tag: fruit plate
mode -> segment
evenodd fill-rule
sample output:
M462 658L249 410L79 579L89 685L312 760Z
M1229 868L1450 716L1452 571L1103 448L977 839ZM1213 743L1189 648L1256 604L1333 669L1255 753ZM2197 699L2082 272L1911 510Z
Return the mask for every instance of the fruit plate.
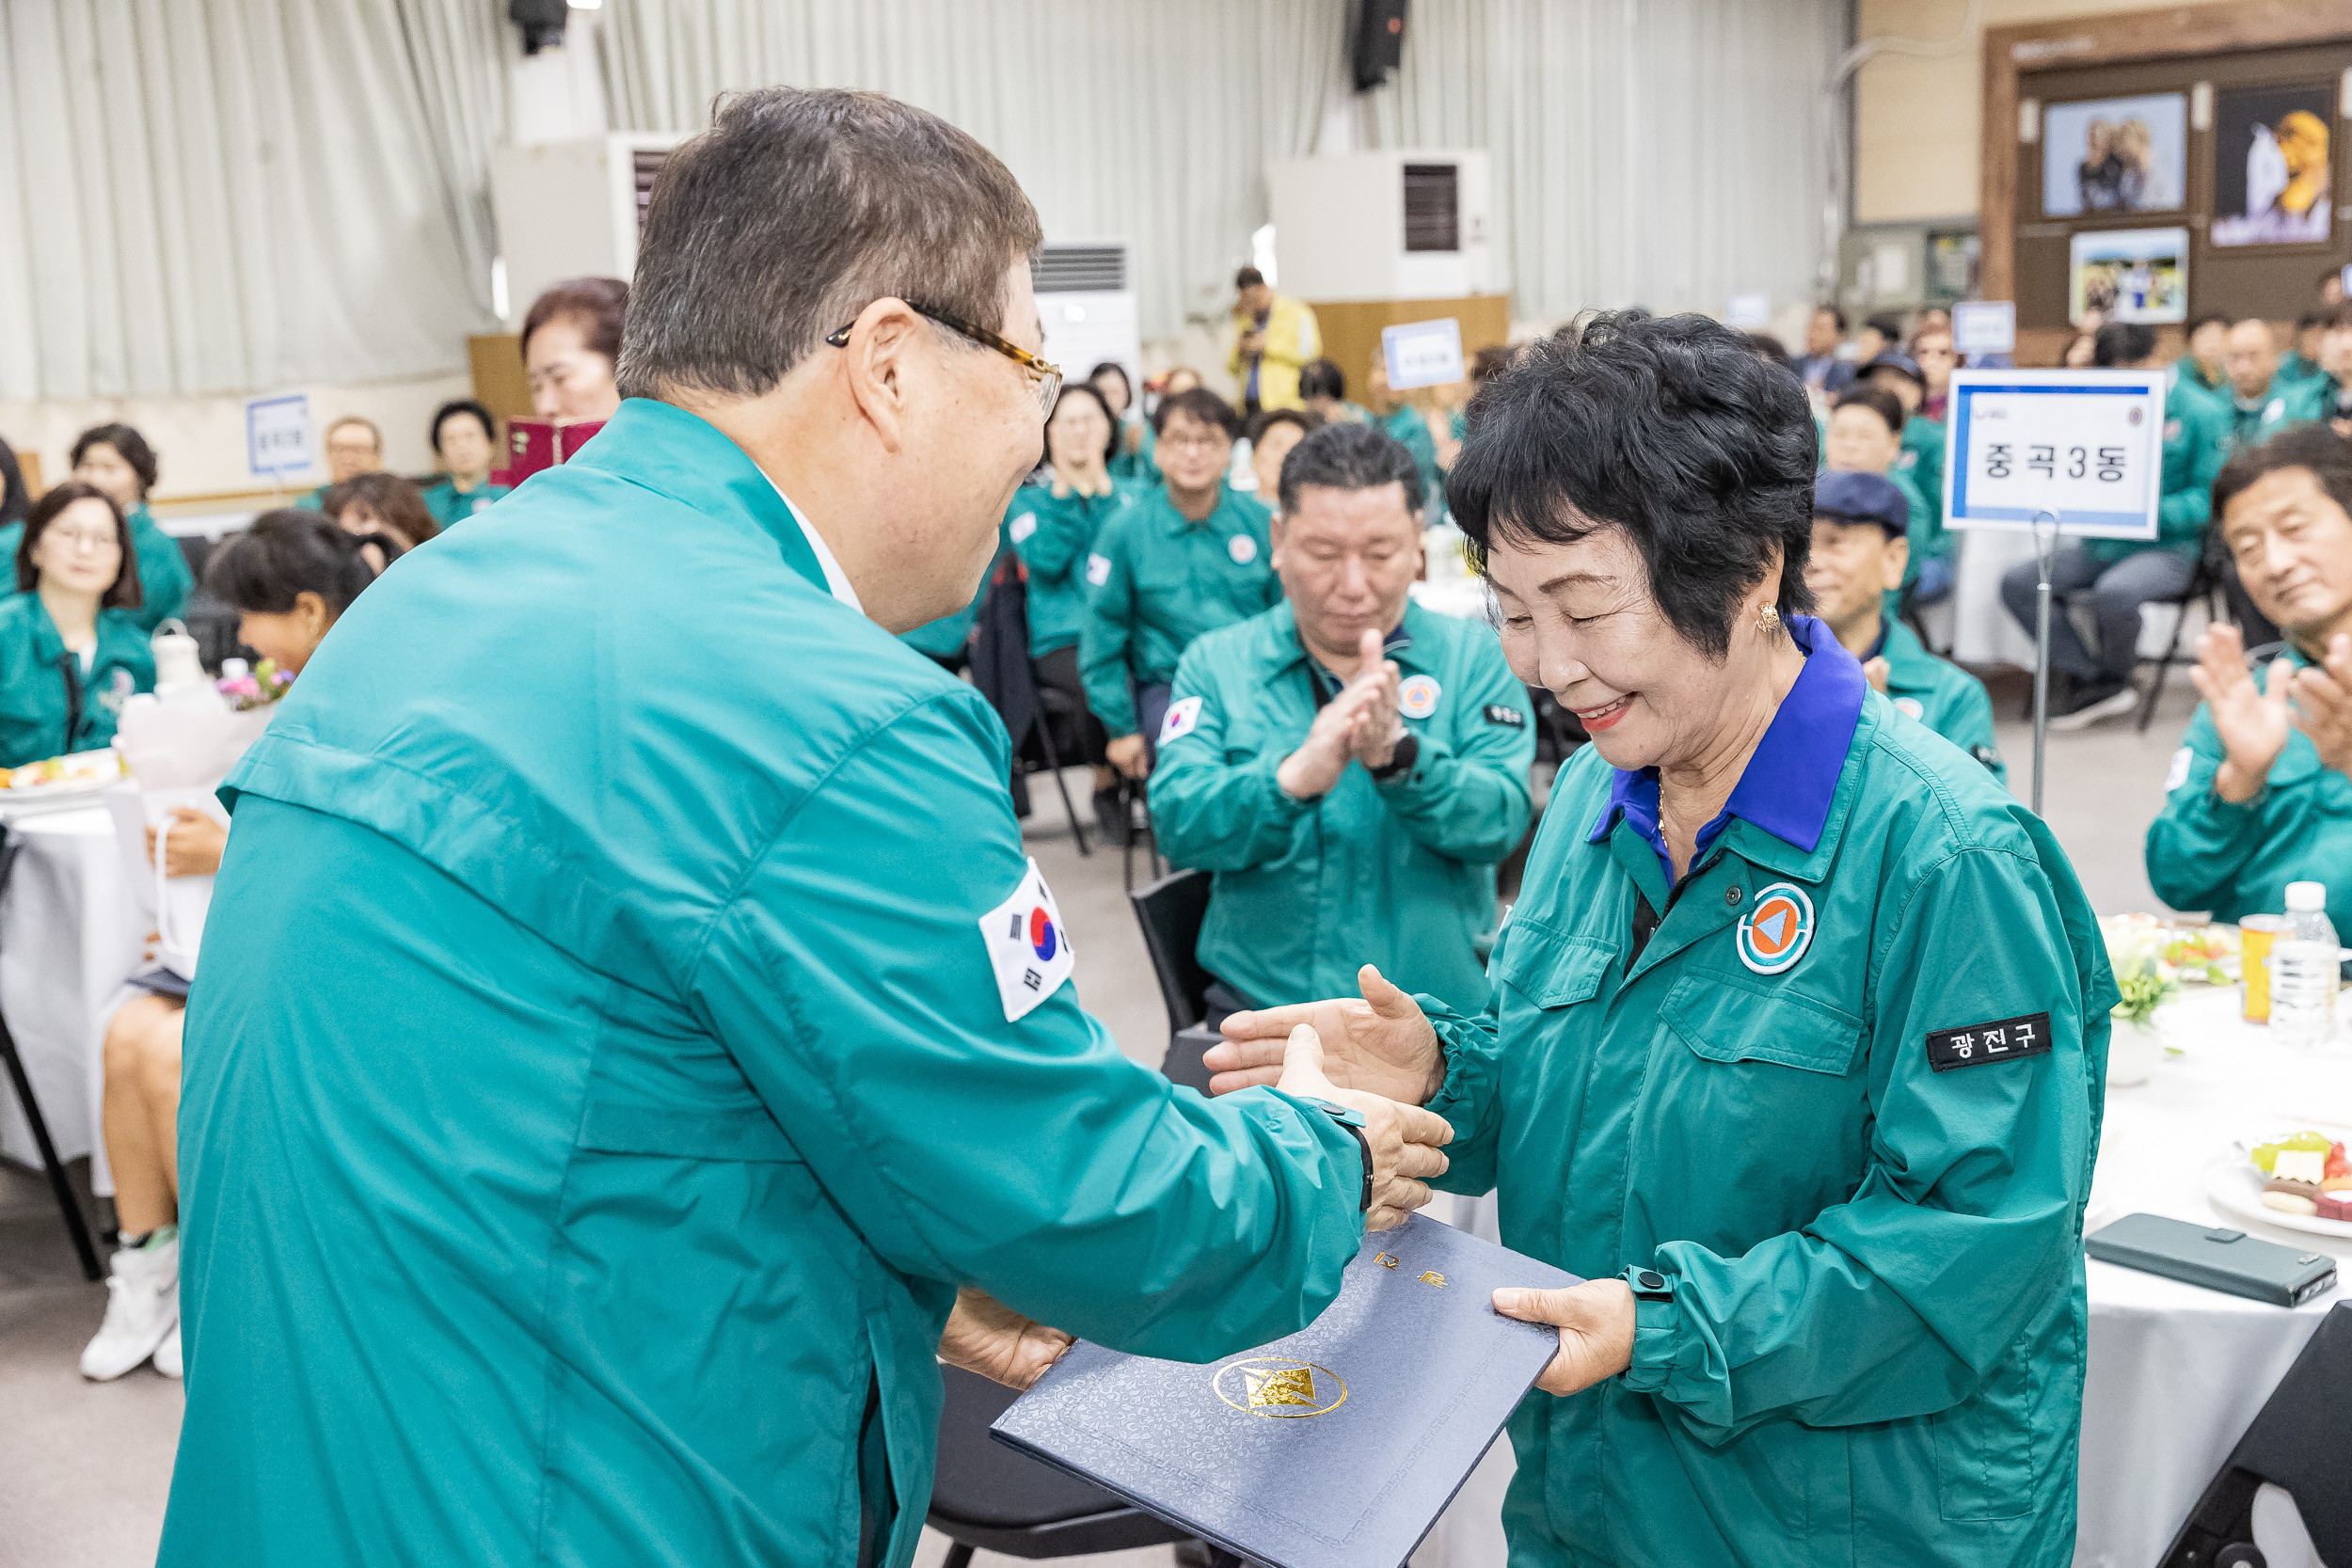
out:
M2264 1178L2242 1148L2233 1148L2230 1154L2216 1159L2202 1173L2206 1195L2216 1207L2232 1216L2294 1230L2344 1240L2352 1240L2352 1223L2287 1212L2266 1207L2262 1203Z

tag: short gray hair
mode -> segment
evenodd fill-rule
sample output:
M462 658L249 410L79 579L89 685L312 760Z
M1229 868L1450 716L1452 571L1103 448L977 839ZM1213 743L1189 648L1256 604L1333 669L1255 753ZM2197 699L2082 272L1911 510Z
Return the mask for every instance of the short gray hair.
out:
M629 297L615 378L624 396L660 396L675 389L756 397L771 389L803 359L877 298L897 297L1000 331L1008 306L1004 276L1014 257L1036 255L1043 237L1034 208L1006 166L970 135L926 111L874 93L776 87L741 92L720 100L712 127L671 153L654 187Z
M1349 491L1378 488L1393 482L1402 484L1406 511L1418 515L1424 505L1424 486L1420 468L1409 450L1381 430L1365 423L1349 421L1327 424L1303 437L1284 458L1279 480L1279 509L1286 517L1296 514L1301 488L1312 485Z

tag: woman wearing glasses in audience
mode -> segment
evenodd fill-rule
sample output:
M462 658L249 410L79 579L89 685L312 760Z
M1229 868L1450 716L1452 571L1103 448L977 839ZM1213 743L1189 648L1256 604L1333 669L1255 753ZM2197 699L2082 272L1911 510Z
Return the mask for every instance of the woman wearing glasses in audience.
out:
M72 451L72 479L94 486L110 498L124 515L132 541L144 600L132 616L143 629L151 630L165 618L178 615L195 581L176 541L155 523L144 499L157 478L157 461L151 447L135 428L119 423L93 427L78 436ZM0 562L15 557L24 525L13 523L0 528Z
M113 498L93 484L72 480L50 489L34 507L16 543L13 564L17 594L0 604L0 768L14 768L60 754L100 748L111 743L122 701L135 691L152 689L154 674L148 633L135 615L142 602L139 566L128 524Z
M1573 1289L1496 1291L1498 1311L1558 1328L1559 1352L1509 1425L1519 1465L1504 1513L1514 1565L1883 1563L2062 1568L2072 1560L2087 1308L2081 1236L2115 990L2091 908L2051 833L1964 752L1897 713L1824 624L1807 613L1815 440L1804 386L1704 317L1600 316L1576 341L1538 343L1480 392L1450 499L1500 609L1502 649L1519 678L1548 688L1594 737L1559 773L1476 1014L1405 995L1367 965L1357 998L1234 1015L1208 1060L1221 1090L1269 1077L1294 1027L1311 1026L1335 1081L1435 1109L1455 1127L1443 1190L1497 1194L1502 1242L1583 1276Z
M478 401L468 399L446 403L435 413L430 435L431 444L443 467L444 477L421 492L422 500L437 527L445 529L484 510L512 488L489 483L490 472L496 465L495 420L489 409Z
M155 990L134 980L130 995L113 1012L104 1036L103 1122L108 1162L114 1177L120 1240L110 1267L106 1316L81 1357L81 1372L96 1382L115 1379L151 1359L158 1373L181 1377L177 1132L184 988ZM281 510L265 515L214 553L205 587L241 614L239 640L290 675L301 670L335 622L376 575L362 550L365 543L397 556L399 542L380 533L364 541L308 511ZM229 831L204 811L182 807L164 838L166 877L211 876L218 870ZM149 855L155 853L156 834L149 830Z

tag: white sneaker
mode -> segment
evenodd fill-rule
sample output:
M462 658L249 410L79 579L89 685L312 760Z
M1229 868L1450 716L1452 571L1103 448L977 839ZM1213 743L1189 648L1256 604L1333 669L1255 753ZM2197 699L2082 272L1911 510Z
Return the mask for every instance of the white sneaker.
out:
M82 1375L96 1382L116 1379L148 1360L177 1327L179 1243L176 1238L163 1245L116 1251L107 1280L109 1301L102 1327L82 1354L80 1365Z
M169 1333L152 1354L152 1364L156 1372L167 1378L178 1380L183 1376L181 1325L175 1314L174 1323Z

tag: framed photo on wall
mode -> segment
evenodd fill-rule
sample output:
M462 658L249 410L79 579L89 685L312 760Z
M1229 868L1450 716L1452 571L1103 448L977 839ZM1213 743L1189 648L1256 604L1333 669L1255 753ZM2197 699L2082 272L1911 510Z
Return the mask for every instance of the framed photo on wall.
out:
M2186 94L2172 92L2052 103L2043 110L2042 206L2045 218L2125 212L2169 212L2182 208L2186 195Z
M2189 233L2185 227L2140 230L2078 231L2070 237L2069 320L2079 323L2089 310L2097 309L2109 321L2155 325L2182 323L2186 319Z
M2219 91L2215 103L2214 198L2209 240L2216 246L2326 243L2330 238L2332 143L2338 85L2331 81L2279 87L2249 87Z

